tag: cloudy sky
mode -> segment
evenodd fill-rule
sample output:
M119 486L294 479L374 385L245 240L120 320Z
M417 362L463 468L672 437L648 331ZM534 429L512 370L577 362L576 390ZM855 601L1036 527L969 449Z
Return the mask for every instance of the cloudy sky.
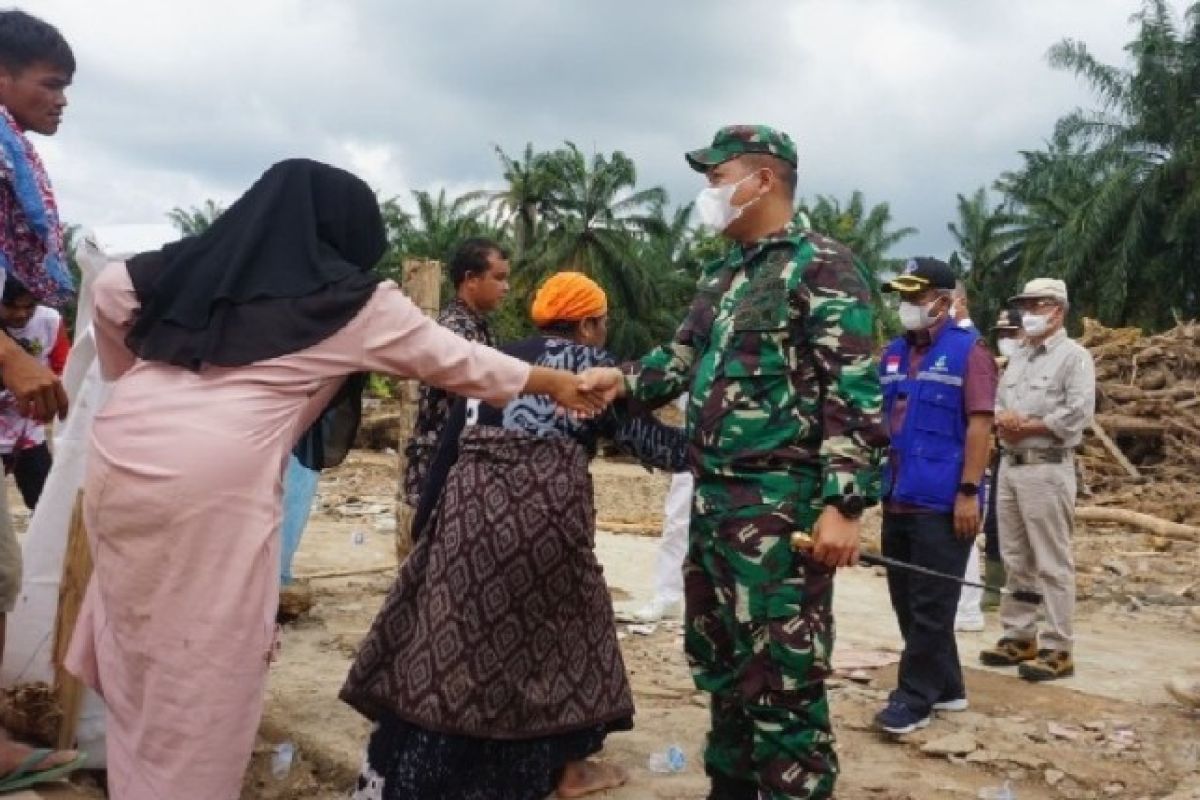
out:
M687 201L701 187L680 156L725 123L761 122L783 127L800 143L801 192L843 197L860 188L871 202L890 201L898 223L918 227L921 233L901 246L905 253L948 255L956 192L970 192L1017 163L1017 150L1042 144L1059 114L1092 100L1077 78L1048 68L1045 50L1062 37L1082 39L1105 61L1122 63L1137 0L368 0L90 0L34 0L21 6L58 25L74 46L79 66L65 122L57 137L36 141L48 161L66 220L89 225L160 222L171 207L232 200L272 161L295 155L324 159L356 171L388 196L444 187L451 193L499 183L494 144L514 154L528 142L547 149L568 138L587 150L623 150L636 160L641 183L664 185L675 203Z

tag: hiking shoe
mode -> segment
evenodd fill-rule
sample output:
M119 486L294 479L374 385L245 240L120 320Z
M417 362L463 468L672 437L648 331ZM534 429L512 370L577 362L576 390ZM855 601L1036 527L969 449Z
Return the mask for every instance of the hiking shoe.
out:
M759 800L759 788L757 782L735 779L720 774L712 773L709 777L712 785L706 800Z
M906 734L929 725L930 719L928 714L922 715L914 711L901 701L897 700L890 700L887 706L875 716L874 720L876 725L885 732L896 735Z
M1049 681L1074 675L1074 666L1072 655L1069 651L1042 649L1038 651L1036 661L1024 663L1019 666L1019 674L1021 678L1031 681Z
M963 697L949 699L944 699L932 704L932 709L936 711L955 712L967 711L969 704L967 698Z
M1031 661L1037 658L1038 653L1035 641L1023 641L1007 637L999 639L995 647L980 652L979 656L980 660L984 665L997 667L1016 666L1024 662Z

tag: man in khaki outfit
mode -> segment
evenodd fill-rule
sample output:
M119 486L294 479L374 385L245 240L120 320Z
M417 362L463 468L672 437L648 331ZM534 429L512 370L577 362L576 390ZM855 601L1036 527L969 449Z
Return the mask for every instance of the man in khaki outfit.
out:
M1075 571L1072 547L1076 485L1074 454L1094 413L1095 391L1094 365L1090 352L1068 337L1063 327L1068 308L1067 286L1060 279L1040 278L1027 282L1023 292L1011 300L1021 312L1025 341L1010 360L1001 379L996 406L996 420L1002 451L997 503L1001 553L1007 573L1009 592L1032 591L1042 594L1046 624L1039 637L1037 620L1038 606L1015 600L1011 592L1002 599L1000 614L1004 632L996 646L981 653L981 662L993 666L1017 666L1021 677L1035 682L1073 675L1072 622L1075 600Z

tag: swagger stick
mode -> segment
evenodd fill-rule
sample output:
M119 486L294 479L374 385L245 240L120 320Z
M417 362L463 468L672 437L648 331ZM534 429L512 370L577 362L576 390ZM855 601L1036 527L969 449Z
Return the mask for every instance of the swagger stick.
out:
M1017 601L1037 605L1042 603L1042 594L1027 590L1010 590L1006 588L968 580L962 577L940 572L918 565L874 553L860 553L860 562L889 569L897 569L954 582L964 586L974 587L1010 595ZM814 541L809 534L798 531L791 535L791 545L794 551L809 553L814 545Z

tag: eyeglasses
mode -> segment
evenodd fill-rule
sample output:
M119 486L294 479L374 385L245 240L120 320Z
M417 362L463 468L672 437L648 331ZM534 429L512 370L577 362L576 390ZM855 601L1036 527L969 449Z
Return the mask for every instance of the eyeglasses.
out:
M1058 301L1048 298L1038 298L1034 299L1023 300L1017 303L1018 307L1022 310L1029 311L1034 311L1044 309L1050 307L1056 307L1059 305Z

